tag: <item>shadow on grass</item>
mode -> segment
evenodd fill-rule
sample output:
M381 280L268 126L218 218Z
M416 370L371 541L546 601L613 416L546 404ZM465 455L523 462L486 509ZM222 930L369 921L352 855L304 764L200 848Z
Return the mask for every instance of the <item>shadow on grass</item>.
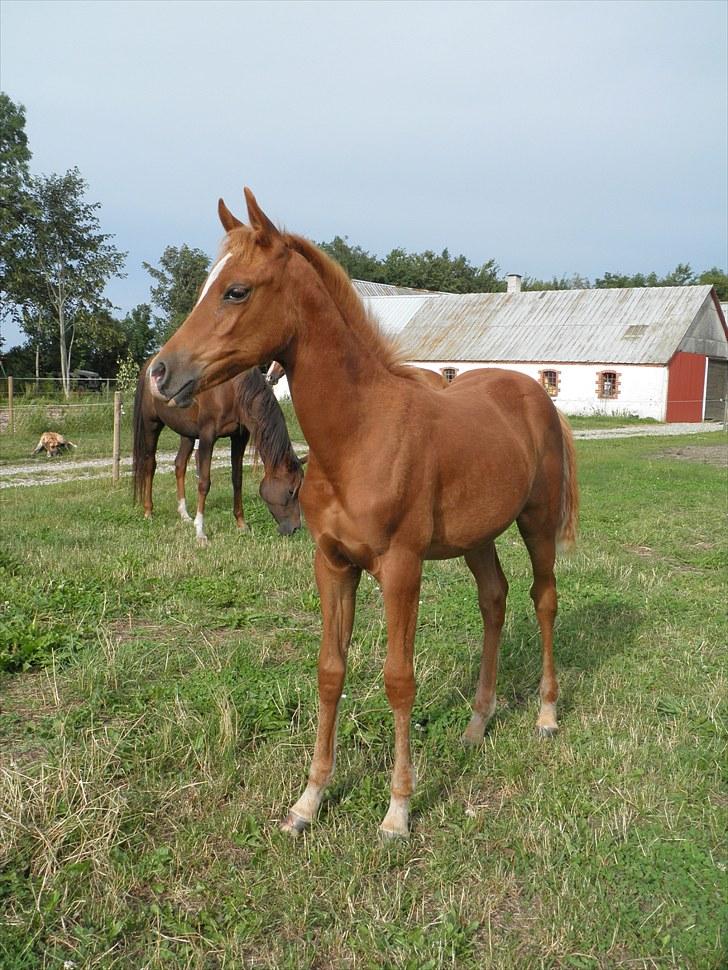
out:
M564 610L557 632L555 650L558 675L562 675L558 714L562 718L578 708L583 674L592 677L601 666L634 647L641 620L640 613L634 606L621 602L605 589L604 599L594 594L585 607ZM445 798L461 776L470 753L479 749L463 749L459 737L469 720L477 683L480 649L474 655L469 652L469 667L455 685L419 712L415 709L412 723L417 725L419 742L428 750L428 759L439 762L437 777L427 778L415 797L412 816L413 825ZM534 712L534 731L541 666L541 645L534 614L522 609L513 618L503 638L498 685L499 696L507 698L507 706L499 708L489 725L486 735L497 725L506 725L516 712L532 705ZM380 808L385 810L393 752L393 721L382 709L381 733L364 754L365 763L336 775L321 807L320 820L346 803L359 812L365 810L375 818ZM339 740L339 745L350 745L357 740L350 737ZM356 791L361 785L366 791Z

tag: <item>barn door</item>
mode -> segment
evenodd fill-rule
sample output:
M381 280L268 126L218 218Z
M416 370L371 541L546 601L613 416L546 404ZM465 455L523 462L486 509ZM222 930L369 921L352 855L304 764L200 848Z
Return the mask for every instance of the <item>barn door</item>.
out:
M725 403L728 392L728 360L709 358L708 365L704 419L709 420L723 421L725 413Z

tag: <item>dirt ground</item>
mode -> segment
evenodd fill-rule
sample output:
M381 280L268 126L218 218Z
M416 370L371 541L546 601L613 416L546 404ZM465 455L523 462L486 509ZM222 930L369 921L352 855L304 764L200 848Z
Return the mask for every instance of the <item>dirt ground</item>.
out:
M660 453L658 457L690 461L709 464L728 469L728 442L712 445L690 445L677 448L669 448Z

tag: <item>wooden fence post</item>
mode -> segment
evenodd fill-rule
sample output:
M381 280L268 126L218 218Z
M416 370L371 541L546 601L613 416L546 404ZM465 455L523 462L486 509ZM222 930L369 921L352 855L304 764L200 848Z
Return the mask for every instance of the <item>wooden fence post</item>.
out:
M13 404L14 394L14 381L12 376L8 376L7 380L8 384L8 425L10 433L14 433L14 408Z
M119 483L120 469L120 434L121 412L121 393L115 390L114 395L113 445L112 483L115 485Z

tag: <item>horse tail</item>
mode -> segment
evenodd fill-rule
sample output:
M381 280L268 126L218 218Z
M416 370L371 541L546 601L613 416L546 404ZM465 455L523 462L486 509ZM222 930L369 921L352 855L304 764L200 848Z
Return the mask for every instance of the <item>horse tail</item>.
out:
M571 428L565 415L558 411L562 434L563 452L561 507L559 523L556 536L557 548L561 553L571 551L575 547L579 508L579 492L576 467L576 459L573 435Z
M141 368L138 377L134 400L133 419L132 472L133 502L139 502L143 497L143 476L145 453L144 398L146 386L147 362Z

